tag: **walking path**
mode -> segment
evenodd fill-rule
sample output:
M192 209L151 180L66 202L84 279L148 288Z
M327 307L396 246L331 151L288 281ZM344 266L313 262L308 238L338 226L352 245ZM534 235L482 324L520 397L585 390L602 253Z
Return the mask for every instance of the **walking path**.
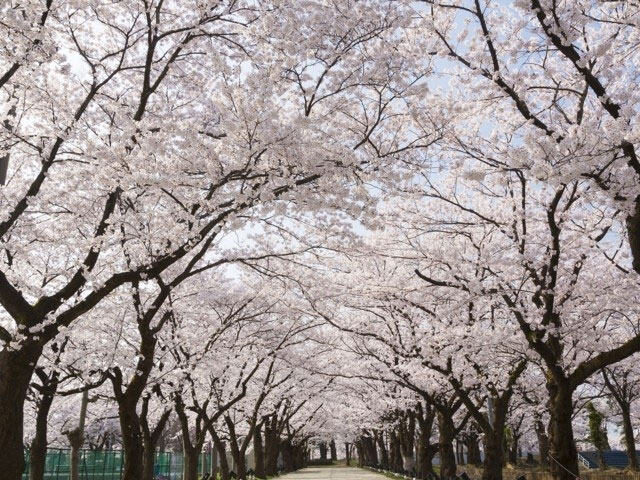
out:
M282 478L285 480L381 480L387 477L382 475L358 468L350 467L310 467L286 475Z

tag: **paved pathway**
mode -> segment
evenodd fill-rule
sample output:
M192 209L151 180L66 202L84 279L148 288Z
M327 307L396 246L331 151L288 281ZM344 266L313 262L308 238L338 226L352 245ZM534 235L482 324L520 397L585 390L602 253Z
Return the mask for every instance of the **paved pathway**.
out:
M350 467L310 467L286 475L282 478L285 480L368 480L381 480L386 478L385 476L358 468Z

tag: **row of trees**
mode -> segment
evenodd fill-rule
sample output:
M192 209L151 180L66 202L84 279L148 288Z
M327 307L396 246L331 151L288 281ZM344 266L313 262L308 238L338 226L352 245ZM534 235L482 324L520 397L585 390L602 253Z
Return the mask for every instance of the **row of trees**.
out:
M124 479L142 478L159 431L175 411L188 460L208 441L225 440L238 458L281 407L298 415L277 414L275 431L302 446L307 424L331 401L338 422L313 426L317 436L344 434L352 442L360 428L379 429L383 418L422 418L421 443L426 453L429 412L436 412L441 463L453 466L451 446L464 419L483 440L485 479L501 479L505 427L511 411L532 412L534 430L548 435L550 467L559 480L578 476L573 420L577 398L602 380L620 406L627 435L632 438L633 355L640 350L637 276L640 271L640 204L637 115L638 7L634 2L453 0L340 2L275 0L74 2L6 1L0 8L0 116L0 205L0 470L8 479L18 480L24 467L23 448L26 437L38 456L47 445L48 409L67 395L88 391L113 406L126 456ZM395 462L411 468L408 433L392 447ZM72 445L82 440L75 425L67 432ZM32 412L33 430L25 431L25 411ZM359 442L362 458L371 447Z
M369 161L370 144L388 154L405 147L404 136L378 144L401 126L371 115L378 103L367 96L376 91L405 111L391 89L410 89L410 79L400 73L402 57L384 75L386 59L371 56L368 49L402 44L395 35L402 21L398 6L382 4L363 5L346 13L339 7L316 2L312 19L293 2L256 2L249 0L177 2L160 0L133 2L3 2L1 27L2 157L4 184L2 188L0 302L2 309L0 364L0 469L6 478L19 479L23 468L24 402L40 364L65 345L68 330L82 330L89 341L99 343L78 361L87 361L86 373L103 371L97 378L112 383L127 462L123 478L141 479L144 422L140 416L143 399L148 396L154 368L160 369L168 355L202 366L197 375L184 366L184 377L174 380L182 399L173 403L199 409L208 401L194 384L213 383L204 390L215 397L220 378L197 361L213 348L216 329L192 330L188 325L209 322L210 312L178 310L181 287L200 295L214 290L217 299L226 295L224 275L205 276L233 262L243 264L318 246L315 239L282 233L272 241L260 238L274 216L350 205L363 196L347 188L354 182L354 165ZM275 353L249 346L232 351L241 358L229 368L239 376L233 385L238 389L269 365ZM242 396L234 393L219 397L218 410L201 410L196 418L202 432ZM217 367L227 364L227 351L210 361ZM242 231L243 243L237 246L232 235ZM103 330L124 321L127 328ZM124 337L129 351L122 351Z
M530 418L537 416L549 431L551 470L579 473L573 427L577 396L606 388L620 411L628 450L635 453L631 404L637 395L636 346L639 331L636 280L628 261L619 255L623 231L610 220L614 213L595 209L589 195L591 185L580 181L558 186L540 183L520 172L501 172L489 168L471 177L461 170L439 175L437 184L427 178L406 187L401 195L388 195L374 226L378 229L364 243L343 256L335 255L326 266L332 270L331 287L317 277L309 297L309 309L351 337L351 348L374 365L381 377L417 393L434 411L454 405L472 419L484 437L485 478L500 478L504 457L504 436L509 410L518 405L517 416L531 408ZM491 415L486 411L487 400L493 405Z
M403 402L395 401L396 409L390 410L369 427L361 430L354 443L360 465L404 474L423 479L452 478L468 465L481 468L485 477L489 474L485 455L492 453L487 446L482 428L453 392L444 390L434 398L426 400L424 396L408 392ZM625 427L625 412L613 405L614 394L588 387L574 402L573 424L577 442L586 452L595 450L599 467L608 467L603 453L611 449L611 445L626 450L629 460L628 470L638 471L638 461L633 433ZM509 464L513 468L538 468L547 472L554 461L549 450L548 414L542 409L534 407L529 396L518 390L514 396L505 419L501 445L492 457L491 462L501 461L497 466L501 469ZM607 427L612 422L622 431L621 448L611 442ZM634 405L632 424L637 425L637 405ZM437 456L438 474L434 468L434 460ZM603 414L603 410L611 412L608 418ZM485 406L485 416L490 415Z
M141 354L146 340L130 317L123 315L121 321L106 325L99 331L76 328L68 331L63 344L54 343L37 369L37 380L31 383L28 399L26 436L29 440L30 479L43 479L47 446L71 446L73 457L84 444L94 449L122 448L125 461L123 472L125 478L153 479L156 461L154 455L157 450L177 450L183 453L184 479L198 479L198 460L204 448L213 446L217 454L216 469L228 480L232 467L239 479L247 476L246 456L250 449L254 451L256 474L262 478L277 473L279 456L287 472L299 468L306 459L306 444L311 432L323 426L322 413L327 387L292 362L302 334L314 326L298 319L283 325L281 303L267 300L278 293L269 288L267 297L251 296L227 290L222 301L212 302L213 292L198 290L174 292L172 312L188 311L194 314L200 305L207 313L205 317L172 313L167 331L156 335L152 362L147 367ZM113 336L113 343L105 348L104 339ZM103 369L96 358L103 356ZM227 452L234 461L229 465Z

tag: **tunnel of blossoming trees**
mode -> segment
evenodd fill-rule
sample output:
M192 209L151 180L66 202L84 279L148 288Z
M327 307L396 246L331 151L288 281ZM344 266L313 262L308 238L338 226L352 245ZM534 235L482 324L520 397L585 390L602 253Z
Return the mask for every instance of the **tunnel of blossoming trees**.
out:
M640 425L640 4L634 0L4 0L0 5L0 472L2 480L185 480L270 478L314 466L342 464L341 470L305 470L288 478L313 478L312 472L344 472L330 478L384 478L491 480L596 480L603 469L625 468L624 480L640 479L636 441Z

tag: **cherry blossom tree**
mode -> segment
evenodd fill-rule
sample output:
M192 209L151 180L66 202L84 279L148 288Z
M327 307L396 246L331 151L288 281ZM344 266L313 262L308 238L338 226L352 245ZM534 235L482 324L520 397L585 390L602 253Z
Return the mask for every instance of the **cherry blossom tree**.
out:
M638 335L619 335L628 315L635 318L632 295L624 300L616 293L614 306L594 305L586 300L609 289L613 301L613 290L626 281L631 289L635 281L617 261L615 239L610 246L605 236L615 225L605 222L611 213L606 210L594 210L588 196L589 188L578 182L560 187L528 186L526 178L516 172L511 183L500 175L479 181L454 175L448 185L430 183L424 192L425 198L434 201L434 221L428 213L424 223L406 224L403 235L410 238L425 263L416 267L416 275L436 291L447 290L462 292L467 296L466 305L473 309L483 300L490 302L480 311L494 317L503 309L515 320L504 334L512 336L519 330L522 340L526 341L526 348L516 347L514 351L534 350L551 376L546 385L550 403L552 459L556 464L555 472L560 476L558 463L577 472L575 446L571 438L572 396L576 389L601 368L626 358L637 350ZM437 236L441 228L449 240L425 243L433 231ZM495 208L503 198L509 206L501 210ZM410 206L409 210L421 217L421 209ZM594 332L587 337L578 333L586 331ZM504 328L510 325L503 320L498 323ZM492 199L491 206L481 198ZM575 332L571 338L564 332ZM473 190L473 198L465 196ZM408 234L414 227L415 235Z
M629 468L633 470L639 469L636 451L635 436L635 432L632 420L632 409L640 394L640 383L635 370L632 366L636 364L637 360L637 354L618 364L602 369L601 373L604 384L617 405L621 419L624 437L624 443L629 459Z
M48 440L78 449L90 437L117 436L125 455L124 480L152 478L154 454L169 426L183 445L186 479L195 479L198 456L210 438L219 454L223 479L230 475L225 453L229 447L240 478L246 478L245 452L254 444L258 476L276 475L278 455L288 471L304 465L311 445L357 452L360 463L428 476L437 451L443 479L454 478L465 444L470 463L480 462L479 443L484 447L483 480L501 480L503 463L517 460L519 446L535 442L556 480L572 480L578 473L576 441L586 437L585 408L607 396L618 407L627 450L633 453L638 387L633 367L640 348L637 289L640 270L640 163L638 159L638 6L633 2L526 0L369 1L279 0L131 0L112 2L7 1L0 8L0 449L0 471L11 480L22 475L24 441L30 442L33 480L41 479Z
M354 10L347 18L341 9L318 2L313 5L324 20L320 36L314 28L289 29L298 18L307 26L312 19L301 19L296 5L286 2L260 3L234 0L226 2L128 2L112 4L10 3L2 7L10 21L3 23L1 90L3 100L2 171L8 170L2 191L3 211L0 228L4 255L0 284L0 300L4 309L0 369L11 382L0 382L2 422L0 446L5 452L0 467L13 479L21 469L22 407L30 378L45 344L123 285L154 279L177 263L192 261L194 247L207 248L223 227L236 228L243 222L241 213L274 200L293 202L295 191L331 191L330 195L317 197L327 203L350 198L335 187L348 183L353 167L368 168L382 158L429 143L430 132L424 127L419 135L385 135L379 130L404 131L401 118L414 122L402 98L422 92L409 52L393 56L393 65L369 55L381 45L401 45L397 30L407 22L402 5L371 4Z

